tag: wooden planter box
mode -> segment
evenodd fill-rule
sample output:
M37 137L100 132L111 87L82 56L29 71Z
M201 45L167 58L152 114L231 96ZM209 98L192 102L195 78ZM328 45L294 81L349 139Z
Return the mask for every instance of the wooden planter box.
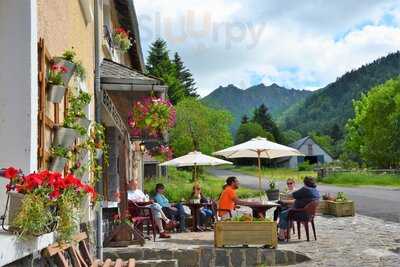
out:
M239 246L256 245L269 246L273 248L277 248L277 226L276 222L258 221L251 222L231 221L221 221L216 223L214 234L214 239L215 247L234 246Z
M354 216L355 214L355 206L353 201L340 202L330 201L325 201L327 202L328 214L338 217L350 216Z
M319 202L319 206L318 204L317 211L315 211L319 214L329 214L329 212L328 205L326 200L322 200L320 201Z

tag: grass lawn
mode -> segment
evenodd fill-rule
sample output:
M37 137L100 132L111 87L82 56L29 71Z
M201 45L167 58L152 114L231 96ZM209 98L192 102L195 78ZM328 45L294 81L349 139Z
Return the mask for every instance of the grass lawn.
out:
M326 184L330 184L346 186L357 186L366 185L381 186L385 186L400 187L400 175L386 174L379 174L364 172L345 172L343 173L335 173L328 176L324 178L322 182Z
M191 172L179 171L175 168L170 167L168 170L168 178L163 178L147 180L145 182L144 188L148 193L149 191L151 196L154 195L154 188L157 183L163 183L167 189L165 194L171 202L175 202L179 201L183 198L188 201L192 191L193 183L191 180L192 176ZM224 185L224 181L216 177L209 174L204 174L200 176L200 183L202 187L203 194L208 198L217 199L222 190L222 186ZM237 193L240 198L248 198L258 196L258 191L251 189L244 188L240 188Z
M305 176L311 176L316 177L317 173L314 171L299 171L295 169L279 168L262 168L262 177L266 177L271 178L274 180L285 180L289 178L293 178L298 182L302 180ZM219 168L229 169L233 171L250 175L257 176L258 176L258 170L256 166L230 166L226 167L221 167Z

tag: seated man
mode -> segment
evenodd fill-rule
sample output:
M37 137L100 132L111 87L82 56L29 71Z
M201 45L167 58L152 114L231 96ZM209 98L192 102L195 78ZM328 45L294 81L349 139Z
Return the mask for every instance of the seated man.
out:
M182 232L187 232L185 225L186 215L182 204L178 204L174 206L169 203L169 201L164 195L165 190L165 186L160 183L156 185L155 190L156 196L155 194L154 199L162 208L162 210L170 219L174 219L179 221L179 231Z
M151 201L150 200L150 204L145 206L151 208L154 214L155 219L155 223L156 223L160 233L160 238L170 238L170 235L169 235L165 232L162 224L162 220L164 220L166 224L171 226L174 225L174 222L168 219L162 210L162 208L159 204L155 203L151 203ZM138 180L135 178L130 181L128 185L129 190L127 192L127 199L133 202L149 202L149 200L147 196L139 189L138 188Z
M244 201L239 199L236 194L236 190L238 189L240 184L237 178L235 177L228 177L226 181L226 186L225 184L224 189L220 196L218 206L219 211L218 214L222 219L229 218L231 213L233 217L235 212L234 210L237 204L238 205L251 205L256 203L258 202L254 202ZM230 215L228 211L228 209L230 211Z

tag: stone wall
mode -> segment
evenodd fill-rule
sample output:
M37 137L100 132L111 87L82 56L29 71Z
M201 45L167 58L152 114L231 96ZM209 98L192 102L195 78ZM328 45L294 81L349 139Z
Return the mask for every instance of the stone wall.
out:
M274 266L278 266L294 264L304 262L311 259L304 254L288 250L270 249L254 248L256 247L246 248L215 248L209 246L205 247L182 249L165 249L143 248L121 248L113 250L107 249L104 253L104 258L109 258L113 259L120 258L125 259L134 258L137 260L177 260L179 267L204 267L213 266L248 267L261 265Z

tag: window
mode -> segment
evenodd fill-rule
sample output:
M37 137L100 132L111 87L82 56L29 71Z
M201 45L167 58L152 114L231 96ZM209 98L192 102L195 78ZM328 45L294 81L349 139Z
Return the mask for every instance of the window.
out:
M308 144L308 155L311 155L309 156L313 155L313 148L312 144Z

